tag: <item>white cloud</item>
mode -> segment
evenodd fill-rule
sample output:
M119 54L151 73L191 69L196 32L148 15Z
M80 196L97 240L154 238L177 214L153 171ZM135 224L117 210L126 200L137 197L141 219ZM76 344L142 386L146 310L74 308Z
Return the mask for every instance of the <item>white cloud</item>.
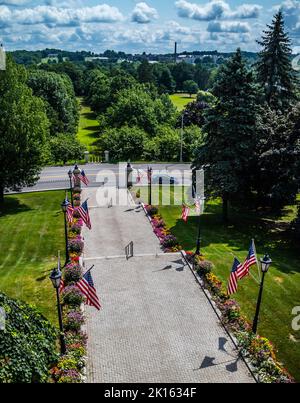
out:
M249 24L244 22L228 22L212 21L208 23L207 31L210 32L221 32L226 33L224 32L231 33L247 33L251 31Z
M142 24L149 23L153 20L158 18L158 13L156 9L151 7L146 3L144 2L139 2L141 3L137 3L132 13L131 20L134 22Z
M175 2L176 9L177 7L179 17L187 18L202 21L212 21L216 19L243 19L258 18L259 15L262 8L261 6L254 4L255 5L245 4L240 6L233 10L230 8L229 4L222 0L212 0L211 2L201 5L194 3L189 2L185 0L179 0Z
M284 1L281 5L277 6L283 11L285 19L285 22L288 28L294 30L300 28L300 3L299 1L291 0L286 0L288 1Z
M8 5L17 6L21 6L30 2L32 1L30 0L0 0L0 5Z
M74 9L72 8L61 8L49 6L38 6L33 8L15 9L10 9L5 6L0 6L0 27L12 25L17 23L23 25L29 25L44 24L50 26L73 26L80 25L80 23L110 23L122 21L124 18L118 8L110 6L106 4L102 4L94 7L86 7Z

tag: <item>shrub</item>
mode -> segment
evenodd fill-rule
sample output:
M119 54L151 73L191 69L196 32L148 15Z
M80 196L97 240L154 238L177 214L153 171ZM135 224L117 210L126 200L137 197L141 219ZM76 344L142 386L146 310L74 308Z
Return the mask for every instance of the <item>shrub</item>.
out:
M152 221L153 226L156 228L165 228L166 225L165 224L164 220L160 218L154 218Z
M83 345L81 346L86 347L87 343L87 334L81 331L77 332L69 331L65 333L65 338L67 347L68 349L71 345L78 344Z
M136 197L138 200L141 196L141 190L139 189L136 193Z
M196 263L196 269L199 275L203 276L211 272L213 268L213 263L207 260L201 261L203 260L198 259L198 260Z
M68 305L74 307L79 307L84 301L84 297L80 290L75 286L68 286L63 290L62 295L63 304Z
M36 309L22 302L16 301L9 298L0 292L0 307L6 312L6 317L5 330L0 330L0 383L34 383L47 382L49 367L57 360L56 347L56 343L57 331Z
M74 202L76 199L76 201L80 201L81 199L81 194L79 193L75 193L74 192L73 197Z
M71 311L64 316L64 326L66 331L79 331L84 322L84 318L82 313L77 311Z
M76 370L68 370L60 372L58 383L65 383L72 384L81 383L82 381L82 377L80 373Z
M69 240L69 246L68 244L69 250L72 254L73 253L81 254L83 252L84 244L81 238L77 238Z
M147 206L146 209L148 214L152 217L153 217L158 214L158 209L156 207L152 206Z
M82 230L82 226L77 223L73 223L70 227L70 232L77 235L80 235Z
M82 269L80 265L76 264L69 264L65 267L64 272L64 278L66 285L70 285L71 284L76 283L81 279L83 272L82 274Z

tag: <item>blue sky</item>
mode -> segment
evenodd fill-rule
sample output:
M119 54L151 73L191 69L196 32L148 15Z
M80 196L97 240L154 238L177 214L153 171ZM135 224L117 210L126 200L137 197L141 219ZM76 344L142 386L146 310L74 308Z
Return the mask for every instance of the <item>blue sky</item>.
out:
M276 10L282 8L286 21L286 26L293 40L293 49L300 52L300 0L244 0L123 0L0 0L0 40L8 50L19 49L41 49L47 47L52 47L70 50L87 50L102 52L107 49L122 50L135 53L144 52L161 53L173 51L174 41L178 42L180 50L208 50L233 51L238 47L250 51L258 50L256 41Z

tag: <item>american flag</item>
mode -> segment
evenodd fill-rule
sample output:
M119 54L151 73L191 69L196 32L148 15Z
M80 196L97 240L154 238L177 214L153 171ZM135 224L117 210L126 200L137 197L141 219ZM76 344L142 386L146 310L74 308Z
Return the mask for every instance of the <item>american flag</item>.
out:
M79 177L80 181L84 183L87 187L88 186L90 182L84 171L85 170L82 170L78 177Z
M141 182L142 178L142 175L140 171L138 169L137 173L136 184L142 183Z
M61 280L59 289L59 293L62 293L63 289L64 291L65 285L64 281L62 278Z
M80 216L88 228L91 230L92 228L89 212L87 200L77 209L77 211L80 215Z
M86 297L86 304L89 306L94 306L97 310L101 310L101 306L94 283L92 277L90 269L76 285L79 289Z
M201 213L201 202L200 198L196 198L195 201L196 214L197 213L199 216Z
M72 223L73 219L73 214L75 210L74 209L70 203L67 209L67 219L69 223Z
M190 212L190 208L188 206L184 205L182 207L182 217L183 221L187 223Z
M248 255L245 261L238 270L238 279L240 280L249 275L250 269L252 266L257 264L257 259L255 251L254 241L252 239Z
M60 285L59 289L59 293L62 293L63 289L64 291L65 285L63 278L61 277ZM58 260L58 269L61 273L61 264L60 253L59 251Z
M228 285L228 295L231 295L236 293L238 289L238 271L242 265L241 264L238 260L239 259L235 258L231 272L231 273Z

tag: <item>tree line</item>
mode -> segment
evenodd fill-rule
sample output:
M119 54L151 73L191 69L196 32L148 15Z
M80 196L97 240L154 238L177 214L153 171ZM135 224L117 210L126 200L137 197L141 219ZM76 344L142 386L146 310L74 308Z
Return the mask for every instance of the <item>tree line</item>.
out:
M194 168L205 167L208 194L212 197L221 197L223 201L223 209L224 221L228 220L228 204L238 204L257 209L261 208L279 211L283 206L294 204L299 191L300 147L300 121L299 82L296 72L292 66L292 58L291 43L285 31L282 12L278 12L264 33L263 38L259 43L262 49L257 62L253 69L249 69L242 57L240 49L219 71L217 79L211 91L215 99L212 105L204 110L202 132L204 136L204 141L195 153Z

